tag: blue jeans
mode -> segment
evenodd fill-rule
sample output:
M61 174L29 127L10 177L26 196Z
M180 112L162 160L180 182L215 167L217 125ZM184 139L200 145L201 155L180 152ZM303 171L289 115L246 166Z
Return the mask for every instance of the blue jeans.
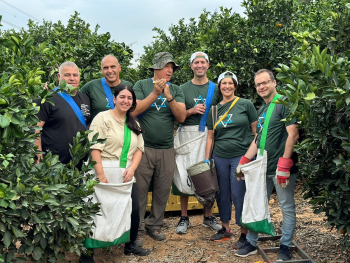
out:
M267 191L267 196L269 201L273 188L276 187L277 196L279 201L279 204L281 208L283 216L282 227L282 236L280 240L280 244L290 247L293 239L296 223L295 202L294 197L294 193L296 178L296 174L291 174L289 180L289 185L285 188L280 188L276 183L275 177L266 179ZM258 233L251 231L248 232L247 239L252 246L257 246Z
M236 177L233 176L239 163L241 156L233 158L222 158L216 157L213 153L213 157L215 164L220 192L217 201L219 210L220 220L225 223L229 222L231 220L232 208L232 202L235 207L235 214L236 224L240 226L240 221L242 213L244 197L246 191L245 182L241 180L242 181L237 181Z

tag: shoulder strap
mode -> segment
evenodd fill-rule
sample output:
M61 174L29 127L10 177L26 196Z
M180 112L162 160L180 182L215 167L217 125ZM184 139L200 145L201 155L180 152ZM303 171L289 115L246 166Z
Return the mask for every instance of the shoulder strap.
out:
M128 153L130 148L131 140L131 131L129 127L127 126L126 121L126 117L125 115L124 130L124 141L121 154L120 163L120 167L122 168L126 168L127 162Z
M205 130L205 129L207 118L210 108L213 96L215 87L215 85L213 82L209 81L209 84L206 99L206 104L205 102L206 108L205 112L202 116L200 120L199 129L197 129L201 132L204 132Z
M216 128L219 123L226 117L228 113L237 102L239 99L239 97L235 97L237 98L234 100L229 108L225 113L215 124L213 128L213 130L214 132Z
M212 106L212 114L213 126L214 126L217 121L218 109L217 111L218 106L217 105L213 105L215 106ZM212 157L213 150L215 138L214 134L213 137L212 142L209 155L209 159L213 158ZM214 131L214 127L213 130L213 134L215 130Z
M56 94L60 95L68 104L69 104L75 113L78 118L85 128L87 128L84 115L83 114L81 110L77 104L71 96L65 93L62 93L60 92ZM55 91L59 88L57 87L53 90Z
M276 94L270 104L267 111L264 123L264 125L261 138L260 141L260 153L259 153L262 157L265 147L266 141L268 129L270 119L273 111L276 105L274 102L274 101L280 99L278 98L283 97L279 94Z
M102 78L101 80L102 86L104 90L106 97L109 103L111 109L114 109L113 96L111 91L110 88L106 82L105 78Z

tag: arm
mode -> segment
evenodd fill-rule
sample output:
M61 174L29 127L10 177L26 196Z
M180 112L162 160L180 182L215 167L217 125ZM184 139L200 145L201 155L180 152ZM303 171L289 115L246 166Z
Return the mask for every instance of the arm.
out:
M210 158L209 154L210 155L211 146L214 138L214 134L213 130L208 130L208 133L206 145L205 155L205 159L209 159ZM213 146L214 148L214 145Z
M137 149L133 155L132 162L129 168L126 169L123 175L124 178L123 183L131 181L132 177L133 178L135 171L137 168L141 160L143 152L139 149Z
M164 89L166 84L166 80L161 79L154 83L154 87L153 92L152 92L145 98L141 100L137 100L137 105L135 109L131 114L132 116L136 117L138 116L147 110L152 104L162 93Z
M257 153L258 149L256 143L257 134L256 134L252 142L245 155L244 156L249 159L251 160Z
M170 88L168 84L167 83L164 89L164 96L165 96L167 100L171 110L177 121L181 123L185 121L186 117L186 108L185 104L181 102L177 102L170 92Z
M251 124L251 130L253 133L253 134L255 138L256 134L257 121L256 121L252 123Z
M288 135L285 146L285 150L283 156L283 158L291 158L294 150L293 145L295 145L296 144L299 137L299 132L297 126L297 124L293 124L286 127L286 128Z
M40 133L35 142L34 141L34 145L38 146L38 150L41 151L42 151L41 134L39 130L36 130L35 133ZM36 155L37 156L37 160L34 161L35 164L40 163L40 161L43 157L43 155L41 153ZM45 123L44 121L40 121L37 125L39 127L43 127Z
M93 149L91 153L92 160L96 162L96 163L94 166L96 176L100 181L102 183L108 183L108 181L104 174L104 172L102 164L101 151L96 149Z

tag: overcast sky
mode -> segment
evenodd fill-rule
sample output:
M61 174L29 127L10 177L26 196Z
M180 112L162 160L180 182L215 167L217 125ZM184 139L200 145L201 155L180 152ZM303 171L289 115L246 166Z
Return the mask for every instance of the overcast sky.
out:
M186 22L190 17L198 18L205 8L208 12L219 11L221 6L229 8L238 13L243 14L244 9L241 6L241 0L133 0L72 0L70 1L64 0L0 0L0 13L2 16L2 29L7 29L21 27L27 28L27 22L29 18L40 23L43 19L55 22L59 20L66 24L70 16L76 11L80 14L81 18L90 24L93 30L96 24L100 25L99 33L111 32L112 39L118 42L124 42L129 45L133 43L132 48L136 58L143 53L143 47L151 43L155 34L152 30L155 26L167 32L169 27L173 24L177 24L181 18L185 18Z

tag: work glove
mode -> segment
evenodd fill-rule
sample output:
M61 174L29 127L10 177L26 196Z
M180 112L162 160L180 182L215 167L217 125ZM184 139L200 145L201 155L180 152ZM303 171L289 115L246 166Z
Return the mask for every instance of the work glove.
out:
M239 162L239 164L236 169L236 173L234 175L237 179L237 181L244 180L244 175L241 171L241 166L250 162L251 162L251 160L244 156L242 156Z
M277 165L276 176L276 183L282 188L284 188L289 184L290 170L294 163L293 163L292 159L280 157Z
M204 163L210 163L210 161L211 160L208 159L204 160Z

